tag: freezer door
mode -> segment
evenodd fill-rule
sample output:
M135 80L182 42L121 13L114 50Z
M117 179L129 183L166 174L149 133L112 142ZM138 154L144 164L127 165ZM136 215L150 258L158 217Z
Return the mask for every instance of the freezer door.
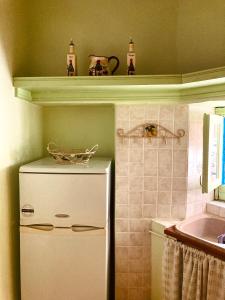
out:
M107 293L108 247L106 237L107 235L105 229L81 231L74 231L70 229L54 229L46 231L45 230L25 227L21 227L20 236L21 246L21 300L89 300L93 299L102 300L107 300Z
M105 227L108 217L109 193L109 174L46 174L24 173L20 173L20 216L21 224L25 225L41 223L50 223L56 226L70 226L74 224L80 225L81 224Z

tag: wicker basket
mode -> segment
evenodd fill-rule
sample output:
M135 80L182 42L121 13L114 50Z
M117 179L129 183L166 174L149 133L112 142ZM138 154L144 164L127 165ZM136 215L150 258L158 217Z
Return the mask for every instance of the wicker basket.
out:
M68 150L60 148L55 144L55 143L51 142L47 145L47 150L50 155L59 163L64 164L68 163L81 164L87 164L89 160L96 152L98 148L98 144L97 144L90 149L82 150L78 149L74 149Z

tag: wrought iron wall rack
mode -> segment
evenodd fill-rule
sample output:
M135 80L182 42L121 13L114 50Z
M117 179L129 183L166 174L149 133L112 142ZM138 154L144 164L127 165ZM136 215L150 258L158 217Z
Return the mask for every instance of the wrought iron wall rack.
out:
M176 134L166 128L165 127L155 123L143 123L131 129L126 132L125 133L124 129L120 128L117 130L117 135L122 138L147 138L151 141L152 138L161 138L162 140L165 144L167 143L167 139L177 139L179 143L181 139L185 134L185 130L181 129L177 130Z

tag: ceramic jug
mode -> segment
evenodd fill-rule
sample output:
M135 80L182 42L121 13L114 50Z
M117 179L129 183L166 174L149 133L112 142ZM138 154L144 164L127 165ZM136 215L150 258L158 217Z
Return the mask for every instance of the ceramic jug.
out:
M109 57L103 56L89 55L90 60L89 71L89 75L92 76L98 76L113 75L113 74L117 69L119 66L119 59L115 56L111 56ZM116 64L114 68L111 70L110 71L109 64L111 60L116 60Z

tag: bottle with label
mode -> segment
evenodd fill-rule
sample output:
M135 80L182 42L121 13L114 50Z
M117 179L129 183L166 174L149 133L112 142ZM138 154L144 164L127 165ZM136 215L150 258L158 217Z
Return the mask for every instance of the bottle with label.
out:
M133 38L130 38L129 47L129 49L127 55L127 74L130 75L135 75L136 65L136 55L134 51L134 43L132 39Z
M75 53L73 40L71 39L69 46L69 53L67 55L67 75L70 76L75 76L77 73L76 59L76 55Z

